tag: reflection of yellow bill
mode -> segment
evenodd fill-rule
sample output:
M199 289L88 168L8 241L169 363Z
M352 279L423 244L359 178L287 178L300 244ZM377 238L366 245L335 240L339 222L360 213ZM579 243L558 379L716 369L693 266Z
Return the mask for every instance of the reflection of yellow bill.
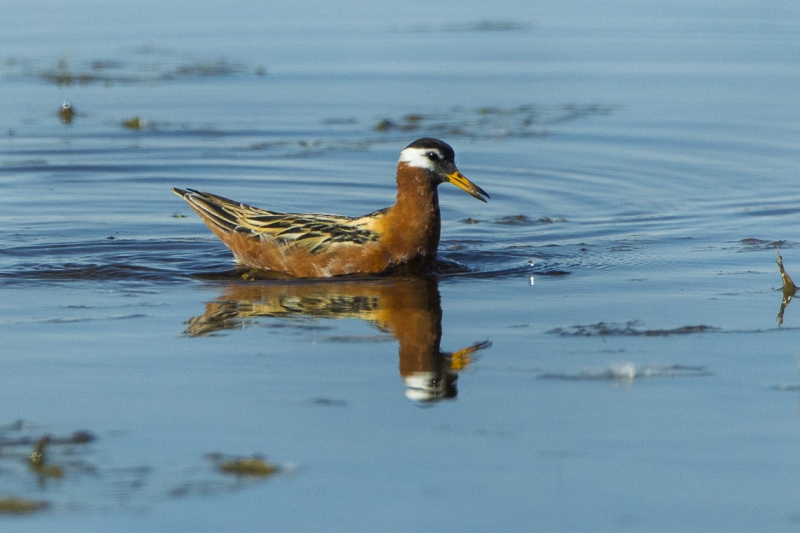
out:
M468 366L472 361L471 355L476 352L491 346L491 341L484 341L456 351L450 354L450 367L452 371L459 372Z
M490 197L485 191L470 181L457 170L455 172L446 175L447 180L461 189L465 191L475 198L484 202Z

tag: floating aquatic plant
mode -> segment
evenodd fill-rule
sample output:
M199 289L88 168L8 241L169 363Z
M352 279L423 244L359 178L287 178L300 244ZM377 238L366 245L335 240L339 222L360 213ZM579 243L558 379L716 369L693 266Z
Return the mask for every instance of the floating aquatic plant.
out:
M784 312L794 296L798 288L784 268L783 261L777 246L776 247L777 259L776 261L778 265L782 281L782 287L783 297L779 313L777 319L779 328L782 325L783 321Z
M255 456L248 458L224 458L219 454L213 454L208 457L216 464L219 471L225 474L231 474L239 476L254 477L265 477L276 473L280 471L280 467L267 461L261 457Z
M44 510L48 508L50 504L46 501L32 500L23 498L11 497L0 497L0 514L11 515L21 515L28 514Z

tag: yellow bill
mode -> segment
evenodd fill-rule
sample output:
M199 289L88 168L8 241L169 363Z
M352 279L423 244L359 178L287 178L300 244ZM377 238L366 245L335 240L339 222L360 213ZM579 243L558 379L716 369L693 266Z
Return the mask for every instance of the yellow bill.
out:
M491 197L485 191L470 181L457 170L455 172L446 175L447 180L461 189L465 191L475 198L481 201L485 202Z

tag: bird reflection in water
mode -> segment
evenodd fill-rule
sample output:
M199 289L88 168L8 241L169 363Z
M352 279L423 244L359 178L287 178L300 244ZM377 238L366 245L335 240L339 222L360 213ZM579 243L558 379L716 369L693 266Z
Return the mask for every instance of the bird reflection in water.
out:
M240 329L253 319L306 317L321 318L359 318L367 321L396 338L399 343L399 371L406 387L406 396L415 401L430 402L457 397L456 382L460 371L470 364L474 353L490 346L490 341L479 342L451 353L440 351L442 312L437 280L432 277L413 277L346 281L284 281L235 283L226 287L224 293L215 300L207 303L205 314L190 319L185 334L192 336L202 336L229 329Z

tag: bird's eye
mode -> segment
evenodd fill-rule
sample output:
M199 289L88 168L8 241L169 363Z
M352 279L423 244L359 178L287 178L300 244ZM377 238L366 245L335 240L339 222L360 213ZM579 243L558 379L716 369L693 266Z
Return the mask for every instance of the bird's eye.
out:
M432 161L437 161L441 159L441 158L438 153L431 151L426 154L426 157Z

